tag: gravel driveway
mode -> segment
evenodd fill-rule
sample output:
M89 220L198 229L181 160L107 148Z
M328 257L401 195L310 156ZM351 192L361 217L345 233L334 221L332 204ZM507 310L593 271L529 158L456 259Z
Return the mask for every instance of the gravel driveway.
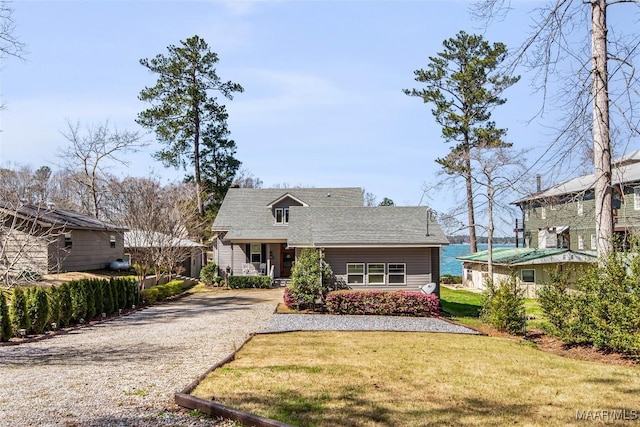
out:
M277 303L282 297L282 289L273 290L231 291L218 294L196 294L172 302L151 307L126 316L40 341L16 346L0 346L0 426L207 426L220 425L213 421L190 416L173 405L173 394L181 390L214 364L230 354L252 333L263 329L269 322Z
M13 346L0 346L0 426L220 426L224 423L191 416L173 403L173 396L215 364L234 352L251 333L299 330L393 330L471 333L475 331L439 319L402 317L307 315L286 314L273 316L276 306L282 299L282 289L233 291L195 294L172 302L151 307L132 314L56 336L50 339Z

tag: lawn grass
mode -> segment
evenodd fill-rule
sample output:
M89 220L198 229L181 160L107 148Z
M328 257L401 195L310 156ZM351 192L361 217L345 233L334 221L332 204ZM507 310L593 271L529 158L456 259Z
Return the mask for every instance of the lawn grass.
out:
M463 324L473 327L486 327L479 318L484 297L481 293L449 288L441 285L440 292L440 300L442 309L446 316ZM525 312L528 317L527 324L527 331L536 328L541 328L546 321L544 313L539 304L537 299L529 298L524 300Z
M608 365L565 358L544 352L510 339L468 335L392 332L296 332L283 334L257 335L238 352L234 361L212 372L193 392L193 395L298 426L337 426L511 425L554 426L577 424L576 411L591 410L615 410L637 411L637 397L640 392L640 368ZM620 421L619 425L628 425L630 421Z

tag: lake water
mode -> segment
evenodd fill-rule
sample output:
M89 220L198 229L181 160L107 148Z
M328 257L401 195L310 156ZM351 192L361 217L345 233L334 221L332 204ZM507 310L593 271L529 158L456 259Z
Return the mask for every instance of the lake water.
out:
M453 244L448 246L443 247L441 253L441 275L448 274L459 276L462 275L462 263L454 258L470 254L470 245L466 244ZM487 250L487 245L485 244L478 244L478 250ZM516 247L513 245L503 245L493 244L494 248L501 247Z

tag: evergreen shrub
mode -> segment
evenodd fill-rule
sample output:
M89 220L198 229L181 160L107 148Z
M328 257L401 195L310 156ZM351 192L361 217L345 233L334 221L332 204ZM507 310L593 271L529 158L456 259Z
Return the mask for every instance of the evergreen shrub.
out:
M14 335L18 336L20 328L28 331L30 328L30 321L27 309L27 300L23 288L19 287L15 287L12 292L10 311L10 317L12 330Z
M228 284L229 288L235 289L254 288L271 288L271 280L269 276L263 276L259 275L257 276L230 276L228 279Z
M501 280L496 284L490 280L486 280L486 289L483 303L480 315L482 320L495 328L499 331L506 332L513 334L520 334L524 333L526 324L523 294L524 292L518 285L517 277L511 275L509 278Z
M0 289L0 341L8 341L13 335L11 327L11 322L10 318L9 309L4 292Z
M200 281L204 283L205 285L210 286L214 285L218 276L218 265L214 263L209 263L202 268L200 274Z

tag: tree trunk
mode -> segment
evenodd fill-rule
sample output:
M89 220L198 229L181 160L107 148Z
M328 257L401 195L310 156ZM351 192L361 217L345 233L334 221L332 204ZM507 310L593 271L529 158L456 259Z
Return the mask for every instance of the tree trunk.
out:
M613 227L611 173L611 148L609 118L608 77L607 64L607 43L606 0L591 0L592 20L592 88L594 101L593 118L593 147L595 180L595 211L597 250L599 256L605 255L613 250L612 238L613 234Z
M470 154L468 150L465 153L465 161L466 175L465 173L467 207L468 215L470 250L471 254L477 252L477 243L475 222L475 218L473 198L473 192L471 170Z
M492 185L491 177L488 177L487 189L488 209L488 227L487 231L488 237L488 279L493 283L493 256L492 252L493 248L493 244L492 242L494 231L494 226L493 211L494 203L495 191Z

